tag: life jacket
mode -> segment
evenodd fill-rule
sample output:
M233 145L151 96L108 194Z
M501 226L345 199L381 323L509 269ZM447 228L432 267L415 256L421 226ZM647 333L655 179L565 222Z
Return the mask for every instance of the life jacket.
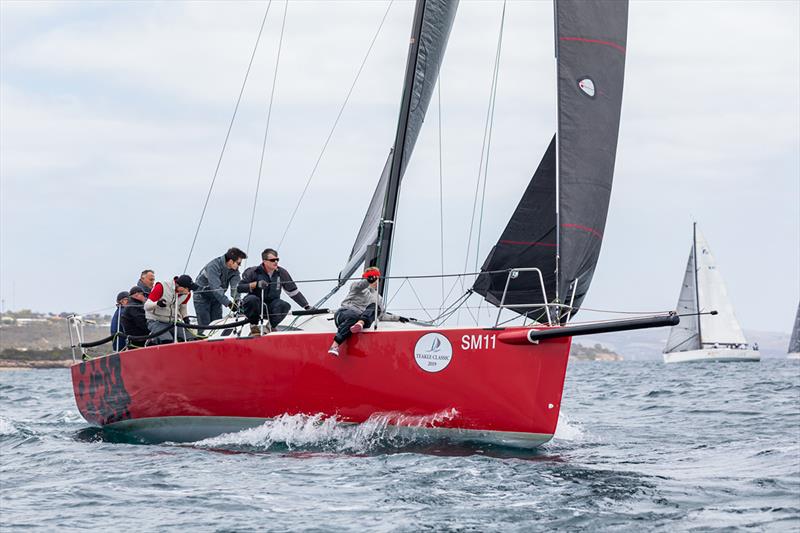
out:
M178 318L181 319L185 318L186 307L184 301L188 299L188 295L180 295L176 293L174 280L158 282L162 285L163 290L162 299L167 303L166 307L155 306L152 311L145 309L145 317L149 320L156 320L162 322L172 322L175 316L175 306L179 304L178 313ZM181 302L177 302L180 298Z

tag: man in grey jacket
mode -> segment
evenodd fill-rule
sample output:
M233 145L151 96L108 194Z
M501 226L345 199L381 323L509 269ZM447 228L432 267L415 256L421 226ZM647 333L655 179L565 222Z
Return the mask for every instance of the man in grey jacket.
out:
M409 322L408 318L386 312L383 306L383 300L377 289L378 281L380 277L380 270L376 267L367 267L362 275L362 279L351 283L347 297L342 301L334 316L337 332L328 353L333 356L339 356L339 348L351 335L360 333L371 326L375 318L385 321Z
M232 247L222 256L216 258L207 263L196 278L196 283L200 286L200 290L196 292L194 305L199 325L207 325L214 321L222 318L222 305L234 311L237 309L237 286L241 280L239 269L243 259L247 258L246 253L236 247ZM226 297L225 292L230 289L231 298Z

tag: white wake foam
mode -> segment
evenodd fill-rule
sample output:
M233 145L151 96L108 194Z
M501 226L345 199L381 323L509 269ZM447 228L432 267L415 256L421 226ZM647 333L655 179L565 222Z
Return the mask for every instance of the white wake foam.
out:
M5 418L0 416L0 436L10 436L18 434L19 430L14 426L12 422Z
M441 423L455 417L459 413L454 408L425 416L411 416L398 413L378 413L371 416L365 422L358 424L347 423L336 417L326 417L321 414L311 415L284 415L267 421L261 426L196 442L194 446L214 448L241 447L267 449L275 445L281 445L291 449L311 447L337 451L364 452L379 446L402 446L416 439L414 429L437 427Z
M583 439L585 435L585 431L580 423L569 419L569 417L561 411L559 414L556 430L553 437L554 440L571 441L579 441Z

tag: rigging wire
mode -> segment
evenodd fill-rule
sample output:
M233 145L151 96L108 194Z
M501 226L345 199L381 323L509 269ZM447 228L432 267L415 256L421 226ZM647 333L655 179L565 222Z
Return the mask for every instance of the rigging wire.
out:
M501 17L498 40L492 79L490 86L489 102L487 108L484 131L474 198L470 222L470 226L463 270L466 272L469 258L469 255L474 228L478 197L481 180L481 170L483 166L486 153L487 138L492 118L493 103L496 95L499 59L503 32L506 6L506 2L504 1ZM462 277L461 282L462 291L464 288L464 281Z
M394 0L390 0L385 12L375 33L372 39L351 86L342 104L332 127L324 143L320 153L311 171L295 207L285 228L278 245L278 249L280 249L303 200L327 148L345 108L352 94L373 47L388 15Z
M190 248L183 271L186 272L191 258L208 205L219 171L221 164L233 126L254 59L264 28L267 17L273 0L269 0L261 24L241 87L227 131L220 153L204 204Z
M272 110L280 60L286 20L288 9L288 0L286 0L281 27L277 53L268 107L267 116L258 171L258 175L253 204L247 242L246 251L247 255L250 256L250 247L259 192L262 178L262 174Z
M442 120L441 97L441 72L437 81L438 104L437 102L438 118L438 152L439 174L439 186L440 246L441 273L444 274L444 225L443 202L443 166L442 143ZM441 280L441 302L444 303L445 297L445 282L443 277ZM440 314L442 310L441 304L439 308Z
M498 39L494 73L493 78L494 87L492 93L490 118L488 120L488 138L486 144L486 156L484 164L483 191L482 189L480 212L477 233L475 256L475 266L474 270L478 270L478 266L485 201L486 188L488 180L488 170L490 158L490 152L493 129L494 114L496 104L497 88L499 80L499 68L501 55L502 41L504 30L504 24L506 9L506 2L504 1L499 35ZM481 304L479 302L477 314L480 317Z

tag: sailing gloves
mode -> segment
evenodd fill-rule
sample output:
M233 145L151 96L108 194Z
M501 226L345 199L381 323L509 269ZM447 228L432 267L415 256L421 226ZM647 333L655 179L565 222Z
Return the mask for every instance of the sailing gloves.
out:
M259 280L256 284L257 288L262 290L266 290L268 287L268 282L264 280Z
M157 306L163 308L167 307L167 304L165 299L161 299L157 301Z

